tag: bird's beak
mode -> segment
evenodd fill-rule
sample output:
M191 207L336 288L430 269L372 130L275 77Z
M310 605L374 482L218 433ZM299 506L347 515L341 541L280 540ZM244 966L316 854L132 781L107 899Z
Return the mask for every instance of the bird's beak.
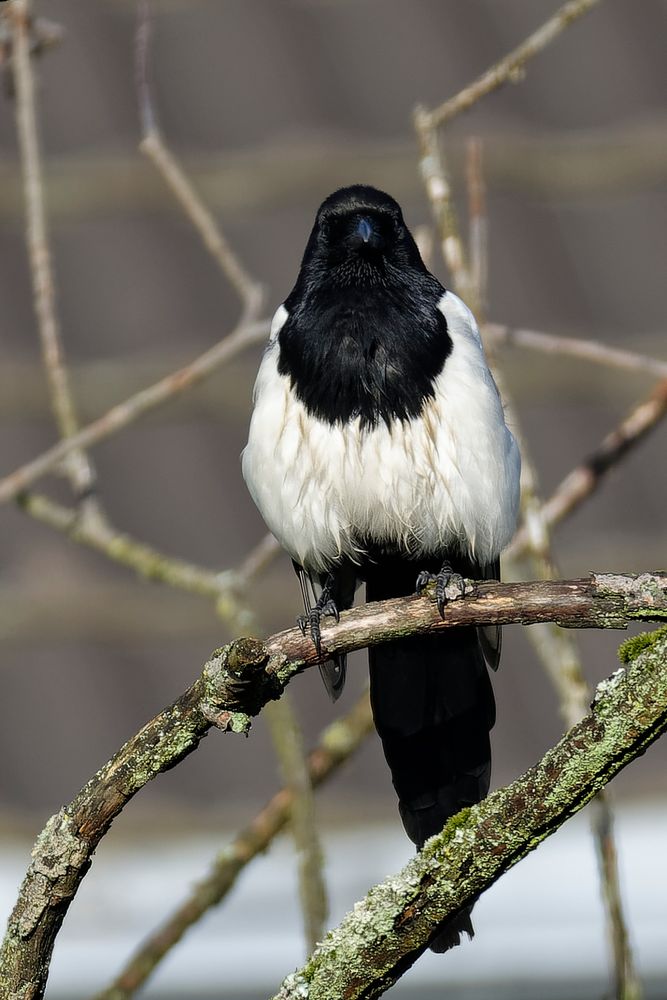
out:
M374 234L374 230L371 222L367 218L363 217L358 220L356 230L356 234L364 244L368 244Z

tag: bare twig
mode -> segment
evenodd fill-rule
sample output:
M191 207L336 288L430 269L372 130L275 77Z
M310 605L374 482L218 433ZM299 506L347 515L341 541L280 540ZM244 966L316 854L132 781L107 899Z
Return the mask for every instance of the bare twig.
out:
M28 492L19 498L20 506L33 517L65 534L74 541L94 549L116 562L123 564L147 579L167 583L178 588L218 600L224 591L219 574L163 553L117 530L106 520L102 521L82 519L77 510L64 506L45 496Z
M595 492L608 472L625 456L627 452L642 441L660 422L667 414L667 378L658 383L646 400L642 401L601 443L589 457L566 476L543 506L543 519L547 525L552 526L558 523ZM520 528L506 554L510 558L514 558L525 551L529 544L529 533L525 524Z
M479 100L508 82L517 83L524 79L526 64L542 51L562 33L569 25L596 5L600 0L568 0L553 16L516 48L456 95L429 112L426 122L432 129L444 124L461 113L467 110Z
M68 908L89 867L93 852L117 815L143 786L193 751L212 724L225 731L247 732L252 718L269 701L279 697L291 679L318 659L312 643L297 628L272 636L266 643L244 638L214 653L198 679L179 699L146 725L93 777L72 803L51 819L37 841L0 953L0 991L9 996L43 997L53 944ZM372 604L341 614L340 623L323 628L324 652L346 651L412 634L465 624L507 624L513 622L555 621L573 627L623 628L630 621L664 619L667 609L667 574L643 574L639 577L604 574L581 580L526 584L481 584L473 597L450 603L441 620L431 593ZM632 710L612 708L608 718L610 732L619 733L643 711L645 720L665 693L664 683L647 701L630 698ZM542 808L542 796L524 795L532 810ZM625 691L625 686L612 679L609 692ZM600 753L604 745L598 728L596 742ZM634 746L634 756L643 749L643 744ZM667 726L667 704L663 710Z
M312 786L308 763L303 750L302 735L289 700L284 697L268 706L267 719L285 782L292 791L292 809L291 824L299 861L299 887L304 924L306 954L310 953L322 937L328 912L328 899L323 874L323 855L318 835Z
M285 781L292 790L290 825L297 855L299 892L303 916L307 953L311 950L322 935L328 905L321 844L316 821L314 794L304 748L302 731L288 691L277 701L270 701L265 707L265 716L275 752ZM247 558L240 571L232 570L219 575L218 580L222 592L216 606L218 613L234 634L259 634L255 616L245 601L239 600L239 595L244 593L253 575L261 570L263 563L271 559L276 550L272 547L268 547L266 535Z
M151 410L194 386L207 377L221 365L235 357L246 348L259 342L268 336L270 321L264 320L249 324L241 324L231 333L190 363L130 397L114 407L70 437L56 444L36 458L0 481L0 502L11 500L60 463L70 452L79 448L87 448L113 435Z
M487 305L488 251L488 225L486 207L486 191L482 161L483 153L482 138L469 138L466 148L466 173L468 198L470 266L470 278L477 303L477 319L482 325L485 320Z
M499 324L486 322L483 329L484 337L494 344L501 346L514 346L537 350L542 352L575 358L625 370L646 372L655 376L667 378L667 361L624 349L615 348L597 341L566 337L526 329L514 328Z
M35 307L44 364L49 387L52 407L60 435L67 438L77 431L77 420L68 378L56 306L55 285L43 192L41 155L37 122L35 88L31 60L31 18L29 0L12 0L11 8L13 33L12 60L16 101L16 117L23 177L28 246ZM67 454L65 463L76 497L86 500L90 509L90 499L95 487L95 474L89 459L78 447Z
M265 536L255 549L251 550L239 570L214 571L169 555L118 530L106 519L82 518L77 509L64 506L44 495L35 493L26 493L19 496L19 506L33 518L65 534L73 541L93 549L115 562L135 571L139 576L214 600L218 616L226 623L231 634L257 631L256 622L244 599L246 589L255 577L268 563L277 550L275 546L266 543L273 536Z
M591 804L591 818L600 874L600 878L607 921L608 935L613 956L614 978L614 997L618 1000L641 1000L643 993L640 979L634 964L633 953L625 920L620 885L618 860L614 830L614 817L610 805L610 790L607 788L600 792Z
M200 198L174 156L164 142L159 129L148 78L148 61L151 25L149 8L147 0L141 0L139 7L135 49L137 90L143 135L139 148L152 162L198 232L205 246L217 263L221 271L237 292L244 305L244 321L249 322L258 318L262 302L262 291L260 285L252 279Z
M242 582L246 582L260 574L274 559L281 551L280 545L272 534L267 533L247 555L237 570L238 579Z
M444 261L450 273L454 289L474 308L471 297L474 293L471 282L469 268L464 247L459 232L455 213L453 208L451 187L440 145L437 131L429 125L428 112L422 107L417 107L414 114L414 125L419 147L419 170L433 214Z
M50 49L60 44L64 36L64 31L61 25L47 19L31 16L29 11L25 21L25 28L28 34L29 54L31 58L38 58ZM5 18L0 13L0 72L4 78L3 82L6 95L10 99L16 97L16 91L13 74L14 42L10 23L13 13L11 7L5 12Z

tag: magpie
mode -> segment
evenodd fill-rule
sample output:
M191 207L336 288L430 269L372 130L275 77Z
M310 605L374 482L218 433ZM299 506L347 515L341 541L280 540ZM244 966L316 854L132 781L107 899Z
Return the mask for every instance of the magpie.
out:
M364 582L369 602L411 594L434 578L440 613L447 599L463 591L463 579L499 579L499 555L515 531L519 498L520 456L485 356L475 319L466 305L427 270L395 199L371 186L355 185L336 190L319 207L294 289L276 312L256 382L248 443L242 455L243 474L251 495L270 530L291 557L299 578L306 613L298 619L321 653L320 621L351 606L357 588ZM419 849L452 815L487 796L491 762L489 732L495 721L495 701L487 667L498 668L501 632L496 628L459 627L434 634L409 637L369 649L371 700L375 723L390 770L405 831ZM473 937L469 907L438 928L429 946L442 952L459 943L462 931ZM345 682L345 657L338 655L319 667L329 694L335 701Z

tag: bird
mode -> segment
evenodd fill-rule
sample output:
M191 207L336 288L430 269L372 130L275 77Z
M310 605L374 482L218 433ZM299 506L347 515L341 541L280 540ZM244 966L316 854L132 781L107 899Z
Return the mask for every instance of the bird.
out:
M466 304L428 271L396 200L370 185L356 184L335 191L319 206L293 289L275 313L255 384L248 442L242 454L242 470L249 492L270 531L290 556L300 582L305 611L297 621L322 657L321 622L351 607L357 590L364 583L368 602L419 593L434 579L438 608L465 592L465 580L499 579L499 555L515 532L519 501L520 454L506 421L502 401L486 360L477 324ZM495 700L488 670L499 666L501 630L466 625L369 647L370 694L374 722L389 766L405 831L419 850L456 813L487 796L491 770L490 732L495 720ZM435 928L428 945L440 953L460 943L461 934L474 935L469 906ZM319 665L329 696L336 701L345 685L346 657L334 654Z

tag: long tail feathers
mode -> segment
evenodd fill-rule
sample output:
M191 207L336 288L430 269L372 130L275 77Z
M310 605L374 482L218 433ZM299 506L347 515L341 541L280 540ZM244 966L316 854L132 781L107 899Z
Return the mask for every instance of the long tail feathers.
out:
M419 849L429 837L441 831L449 817L487 796L491 769L489 732L495 722L495 704L485 656L485 642L474 627L461 627L438 634L415 636L369 649L371 699L375 723L391 773L405 830ZM412 563L390 564L368 578L368 600L376 600L413 592L416 574ZM444 925L430 947L435 951L444 951L458 944L462 932L473 935L469 908Z

